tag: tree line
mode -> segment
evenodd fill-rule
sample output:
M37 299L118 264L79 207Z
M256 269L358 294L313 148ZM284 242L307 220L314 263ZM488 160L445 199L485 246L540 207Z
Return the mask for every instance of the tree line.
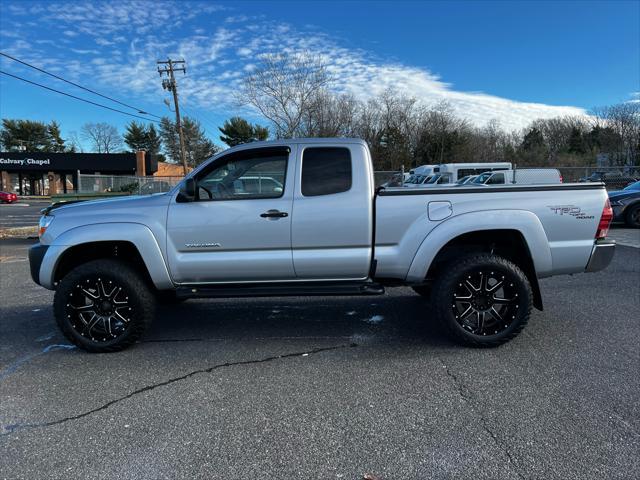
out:
M276 137L358 137L368 141L376 170L396 170L428 163L509 161L524 166L595 166L597 154L605 154L611 165L640 164L640 102L629 102L595 109L588 115L535 120L523 131L506 131L497 120L489 120L485 126L478 127L455 114L450 104L445 101L426 106L415 99L388 89L378 96L363 101L348 93L337 93L329 67L322 58L303 53L263 55L256 69L245 78L237 99L241 104L250 106L269 121Z
M595 109L588 115L535 120L522 131L508 131L496 120L490 120L482 127L475 126L466 119L458 116L446 101L426 106L414 98L389 90L367 100L361 100L350 94L337 92L329 69L322 59L305 53L263 55L258 67L245 77L237 94L238 105L248 107L262 117L269 126L253 124L241 117L231 117L219 128L220 140L229 146L270 138L315 137L356 137L364 139L369 145L376 170L399 170L424 164L509 161L522 166L594 166L598 154L604 154L611 165L640 165L640 102L629 102ZM0 131L0 144L4 150L63 152L83 152L83 140L94 152L105 153L144 150L164 160L180 163L180 144L175 122L164 116L158 126L131 121L121 136L115 126L103 122L83 124L79 134L73 131L63 140L58 122L45 123L28 120L3 119ZM206 134L196 119L184 117L182 123L188 165L195 166L221 150Z
M133 121L128 124L122 136L116 127L104 122L83 124L79 133L72 131L66 140L62 138L59 124L54 121L50 123L19 119L3 119L0 129L0 147L5 151L23 150L29 152L84 152L82 138L90 147L90 151L97 153L114 153L143 150L163 161L180 162L180 144L178 131L174 122L166 117L161 119L158 129L153 123L147 124ZM207 137L199 122L188 117L183 117L182 124L187 162L192 168L219 151L219 147ZM240 117L232 117L220 128L220 139L230 147L251 141L266 140L269 136L268 128L252 123Z

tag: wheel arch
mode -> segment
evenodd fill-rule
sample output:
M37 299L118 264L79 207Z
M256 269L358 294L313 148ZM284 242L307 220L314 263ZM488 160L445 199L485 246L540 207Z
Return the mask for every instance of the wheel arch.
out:
M533 213L525 211L494 211L461 215L441 223L425 238L414 257L407 278L408 283L429 283L438 275L438 269L443 267L447 262L462 254L473 252L491 252L504 257L516 263L526 274L531 285L534 297L534 306L541 311L543 307L538 277L551 273L552 265L551 253L546 235L539 220Z
M40 272L40 283L47 288L55 288L56 283L73 268L83 263L100 258L118 258L138 269L157 289L169 289L173 287L165 262L157 242L150 229L144 225L132 223L109 223L107 224L95 224L74 228L60 235L49 248L43 260Z

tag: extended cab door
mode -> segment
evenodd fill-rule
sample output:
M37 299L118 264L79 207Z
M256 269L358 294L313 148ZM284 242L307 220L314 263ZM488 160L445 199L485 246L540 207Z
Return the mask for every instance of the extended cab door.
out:
M362 279L368 276L372 254L373 210L373 178L368 150L363 144L354 143L337 146L299 144L292 226L292 241L294 265L297 279Z
M291 249L291 228L295 159L295 149L285 146L277 146L241 150L218 158L196 175L196 201L181 203L177 197L173 199L168 212L167 225L167 244L170 272L174 281L182 283L260 281L267 280L291 280L295 278Z

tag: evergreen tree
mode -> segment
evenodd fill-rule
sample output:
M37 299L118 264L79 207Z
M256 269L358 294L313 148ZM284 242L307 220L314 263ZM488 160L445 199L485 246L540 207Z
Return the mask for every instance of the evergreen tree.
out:
M11 119L3 119L0 131L0 143L5 150L17 150L23 147L29 152L61 152L65 151L65 143L61 136L60 128L58 123L53 121L49 124L42 122L29 120Z
M63 152L66 150L65 145L65 140L61 136L61 132L59 124L56 121L52 121L47 127L47 134L49 141L49 145L46 146L45 151L52 152Z
M225 121L223 127L219 127L221 134L220 139L230 147L255 141L266 140L268 137L268 128L257 125L259 124L252 125L246 120L237 116Z
M133 121L127 125L124 137L125 142L129 148L133 151L143 150L151 155L158 155L161 147L161 139L153 124L146 125Z
M207 138L198 121L185 116L182 120L182 126L184 138L187 164L192 167L195 167L219 151L219 149L211 140ZM170 159L176 163L181 163L179 135L175 123L170 120L166 117L163 117L160 126L160 133L164 146L165 152Z
M146 129L144 125L135 121L131 121L126 127L126 131L124 135L124 140L127 146L134 152L140 150L146 150L147 137L146 133Z
M153 124L149 124L146 132L147 140L146 151L153 155L159 155L162 145L162 140L158 132Z

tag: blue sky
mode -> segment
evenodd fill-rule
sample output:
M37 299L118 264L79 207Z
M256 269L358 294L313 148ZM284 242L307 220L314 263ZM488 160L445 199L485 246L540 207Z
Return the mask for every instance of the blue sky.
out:
M167 95L161 88L154 61L171 56L187 60L188 75L179 78L185 114L198 118L211 137L218 137L215 127L234 113L260 120L251 110L236 103L233 95L245 74L255 68L260 54L268 52L309 50L326 58L335 78L334 88L365 99L390 87L427 105L446 99L458 113L478 125L497 118L505 128L520 129L534 118L583 113L592 107L632 100L640 89L640 2L549 2L332 2L146 2L46 2L2 0L0 22L0 50L123 101L159 115L171 114L163 103ZM131 119L0 76L0 111L2 117L60 121L64 134L79 130L84 122L106 121L122 127ZM101 103L102 99L2 58L1 69Z

